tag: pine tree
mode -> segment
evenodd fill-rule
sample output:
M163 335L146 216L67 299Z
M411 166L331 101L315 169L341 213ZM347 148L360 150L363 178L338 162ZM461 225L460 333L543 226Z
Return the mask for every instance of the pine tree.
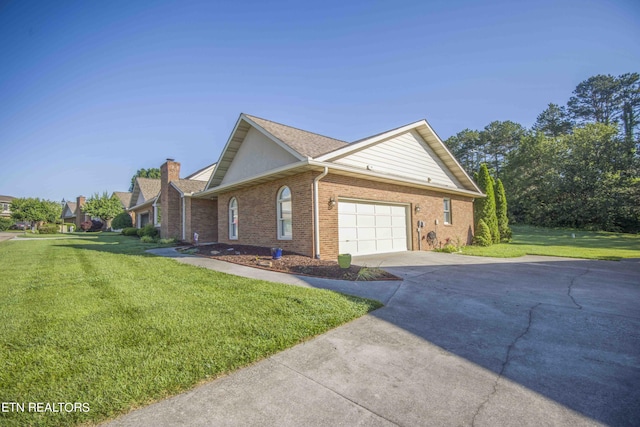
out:
M508 242L511 240L512 234L511 230L508 224L509 222L507 212L507 202L504 187L501 180L499 178L496 183L495 188L496 211L499 233L501 242Z
M480 219L476 228L476 233L473 239L474 244L481 246L490 246L492 243L492 238L490 230L488 226L483 219Z
M494 243L500 243L500 233L498 227L498 222L496 212L496 204L494 190L494 182L489 173L487 166L483 162L477 175L477 183L481 190L485 193L486 197L484 198L476 199L474 203L474 212L476 223L476 228L478 228L480 220L483 220L490 230L492 241Z

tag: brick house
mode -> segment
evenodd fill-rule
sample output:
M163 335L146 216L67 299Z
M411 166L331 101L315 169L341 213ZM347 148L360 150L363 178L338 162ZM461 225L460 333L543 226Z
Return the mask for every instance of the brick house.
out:
M215 162L199 170L183 179L180 178L180 164L172 159L168 159L160 168L161 172L161 189L159 198L162 214L162 219L160 229L162 238L174 238L185 241L193 241L194 232L199 234L199 242L215 242L217 238L217 229L209 225L211 221L217 222L217 205L215 201L207 199L193 199L192 195L204 190L216 166Z
M133 190L130 197L130 204L128 211L132 217L132 222L137 228L141 228L150 223L159 226L159 210L156 201L158 200L161 187L159 179L136 177Z
M161 200L163 208L162 235L191 241L193 231L200 235L200 241L278 247L312 257L335 259L339 253L363 254L430 249L424 236L433 231L438 242L453 241L468 245L473 235L473 199L485 196L448 150L427 122L423 120L350 143L320 135L245 114L241 114L208 181L204 186L183 183L178 178L180 165L170 160L162 166Z

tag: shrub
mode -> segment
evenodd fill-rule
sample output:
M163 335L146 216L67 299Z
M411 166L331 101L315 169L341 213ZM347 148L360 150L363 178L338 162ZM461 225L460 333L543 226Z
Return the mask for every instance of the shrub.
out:
M111 225L112 229L123 229L128 228L133 226L131 217L128 213L124 212L123 212L119 214L112 220Z
M140 239L141 242L144 243L154 243L155 241L154 237L147 235L143 235Z
M167 239L162 239L158 240L158 243L165 245L172 245L177 243L177 239L173 238L165 238Z
M0 217L0 231L4 231L8 229L13 225L14 225L14 221L12 219L8 218Z
M139 237L148 236L154 238L159 235L159 231L153 226L155 225L149 223L149 224L145 225L145 227L138 229L137 233Z
M83 231L88 232L94 232L102 230L103 224L101 221L97 220L90 220L83 222L82 222L80 227Z
M122 229L121 233L126 236L138 236L137 231L138 233L138 229L134 227L128 227Z
M481 246L490 246L493 242L492 235L489 227L483 219L480 219L478 223L478 228L474 237L474 244Z
M57 234L59 230L59 226L55 224L43 224L38 227L38 230L39 234Z

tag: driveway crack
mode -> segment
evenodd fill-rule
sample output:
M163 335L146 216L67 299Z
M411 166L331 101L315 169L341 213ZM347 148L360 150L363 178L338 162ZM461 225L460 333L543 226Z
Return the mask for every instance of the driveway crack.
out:
M398 426L402 426L399 424L361 404L333 389L321 383L299 371L273 358L270 359L287 369L301 376L327 390L335 394L368 412L392 424Z
M589 273L591 269L587 268L587 270L575 276L571 279L571 282L568 287L567 294L571 299L574 304L579 308L577 309L582 309L583 307L579 304L576 301L571 292L572 292L573 285L574 286L577 279Z
M532 322L534 310L542 303L537 303L530 308L528 314L528 322L526 328L511 342L507 348L505 359L502 364L500 371L497 376L493 385L493 389L491 393L489 393L485 399L478 407L472 418L471 425L475 426L476 419L482 410L497 392L498 384L502 377L511 359L511 354L513 349L519 340L525 336L529 332Z

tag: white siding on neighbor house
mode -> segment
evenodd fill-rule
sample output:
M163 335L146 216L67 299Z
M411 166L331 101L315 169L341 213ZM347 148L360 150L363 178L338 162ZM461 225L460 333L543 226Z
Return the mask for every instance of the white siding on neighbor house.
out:
M142 193L143 192L140 192L136 202L135 201L134 206L141 204L145 202L145 199Z
M258 130L251 128L240 146L221 183L221 185L237 181L299 161L294 156L264 135Z
M210 178L213 172L215 165L212 165L201 171L186 178L187 179L199 181L203 181L207 182Z
M74 216L69 207L67 206L65 209L63 216L64 217L69 217Z
M373 145L334 161L336 163L370 170L374 172L411 178L427 182L430 177L431 183L451 187L464 188L417 132L413 130L403 134Z

